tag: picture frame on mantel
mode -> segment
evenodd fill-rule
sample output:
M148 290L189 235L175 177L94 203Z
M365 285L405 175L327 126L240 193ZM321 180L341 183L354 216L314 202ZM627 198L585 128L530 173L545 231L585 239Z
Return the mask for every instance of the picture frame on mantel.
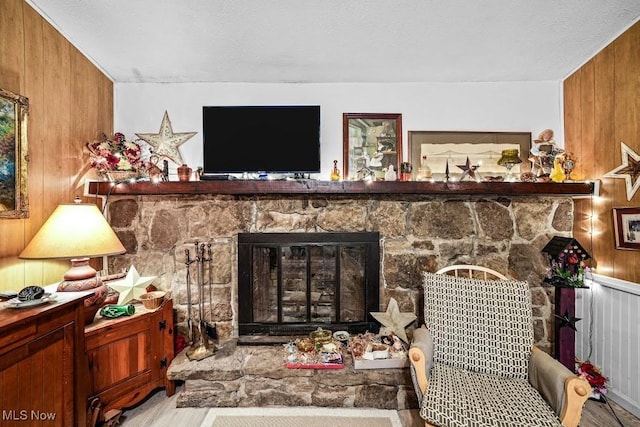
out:
M501 176L507 172L505 168L497 164L503 149L517 149L519 157L523 162L513 167L511 172L517 175L531 170L531 165L529 159L532 140L531 132L495 132L473 131L408 131L408 161L412 166L414 176L418 176L422 163L426 162L426 166L433 173L433 177L439 180L444 176L447 164L452 175L456 175L462 172L456 165L465 165L467 156L472 165L479 165L478 173L484 176L496 175ZM424 162L422 156L426 156Z
M402 161L402 115L398 113L343 113L343 180L361 180L367 171L374 174L376 180L383 179L389 166L393 166L396 173L399 174L400 165Z
M27 193L27 163L28 157L27 136L28 98L4 89L0 89L0 218L27 218L29 215Z
M640 250L640 208L632 207L627 208L613 208L613 212L615 243L616 249L627 250Z

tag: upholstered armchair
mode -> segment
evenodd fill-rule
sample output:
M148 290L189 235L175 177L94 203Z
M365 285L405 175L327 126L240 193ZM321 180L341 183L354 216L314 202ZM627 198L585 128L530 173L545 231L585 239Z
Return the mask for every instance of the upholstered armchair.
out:
M533 346L532 306L529 287L526 281L507 280L497 272L482 268L482 277L459 277L438 273L424 273L424 313L426 325L415 330L409 354L414 385L420 402L420 415L428 426L555 426L576 427L580 420L583 406L592 391L589 384L543 351ZM497 275L498 280L490 280L486 273ZM460 266L469 272L470 266Z

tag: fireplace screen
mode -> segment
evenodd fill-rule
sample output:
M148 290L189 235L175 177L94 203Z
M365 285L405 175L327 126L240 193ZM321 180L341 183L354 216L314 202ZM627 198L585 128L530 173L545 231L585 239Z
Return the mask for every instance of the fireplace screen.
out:
M239 335L255 335L286 336L307 333L319 327L336 330L344 329L354 333L371 329L370 311L378 311L379 301L379 233L243 233L238 236L239 247L238 256L239 276L238 301Z

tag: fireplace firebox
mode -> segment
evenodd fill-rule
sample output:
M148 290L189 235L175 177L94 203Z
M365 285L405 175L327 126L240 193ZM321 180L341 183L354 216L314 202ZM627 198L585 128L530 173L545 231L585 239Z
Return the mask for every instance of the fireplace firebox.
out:
M379 232L358 232L340 233L328 232L323 233L239 233L238 238L238 314L240 343L270 342L277 343L295 336L307 334L319 327L332 330L345 330L351 333L358 333L378 328L370 312L379 310Z

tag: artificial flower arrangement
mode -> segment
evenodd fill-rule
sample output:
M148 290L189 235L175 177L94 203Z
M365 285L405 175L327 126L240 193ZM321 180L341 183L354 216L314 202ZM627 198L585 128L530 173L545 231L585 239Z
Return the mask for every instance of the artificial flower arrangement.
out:
M584 279L585 275L591 269L584 263L585 254L579 246L569 246L562 251L557 257L557 259L552 260L546 276L545 282L557 285L561 285L575 287L585 287Z
M607 378L601 374L601 369L587 361L583 361L578 359L576 361L576 373L588 381L592 388L592 398L599 399L608 392L606 385Z
M139 172L143 170L145 165L143 158L142 147L137 141L127 141L123 133L115 133L112 138L108 138L103 134L101 140L86 144L91 154L90 157L91 166L95 168L101 173L107 173L115 171L124 171Z

